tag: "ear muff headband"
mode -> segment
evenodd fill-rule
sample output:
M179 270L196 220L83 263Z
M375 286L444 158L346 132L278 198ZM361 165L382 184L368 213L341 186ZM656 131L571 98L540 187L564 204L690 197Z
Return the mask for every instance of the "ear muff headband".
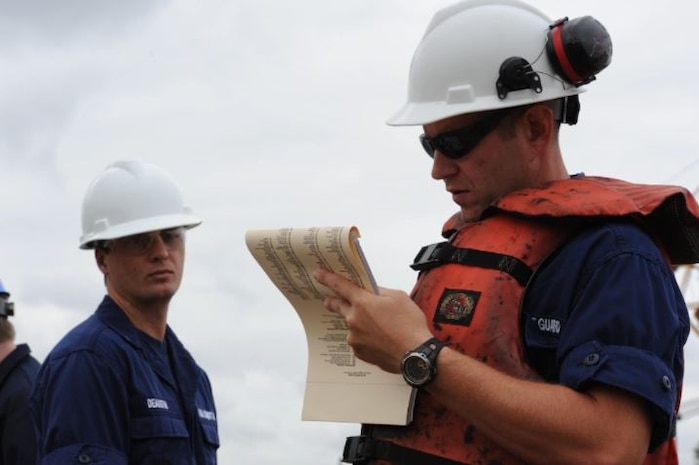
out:
M584 85L594 80L596 75L610 64L612 53L611 38L603 25L589 15L569 21L566 17L550 25L547 33L546 54L553 69L560 78L555 78L561 81L565 81L577 87ZM503 100L507 98L509 92L529 89L537 93L542 93L541 80L534 61L531 65L525 58L514 56L504 60L500 67L496 87L499 99ZM578 95L569 95L563 99L561 113L557 118L562 122L576 125L580 108Z

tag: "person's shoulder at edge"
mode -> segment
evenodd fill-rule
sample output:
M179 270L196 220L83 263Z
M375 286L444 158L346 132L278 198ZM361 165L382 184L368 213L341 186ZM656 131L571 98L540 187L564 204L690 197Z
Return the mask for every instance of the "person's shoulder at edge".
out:
M659 243L645 226L627 218L621 218L596 221L583 227L578 234L569 241L569 246L585 253L588 263L593 265L598 261L603 261L624 254L631 254L640 256L652 261L661 266L671 270L664 257Z
M612 261L624 257L650 263L669 279L672 275L672 269L665 259L659 244L655 241L650 232L641 225L629 219L611 219L589 223L580 227L576 233L543 262L530 286L527 295L529 299L543 288L553 285L567 289L572 286L568 291L575 292L573 288L583 284L593 273ZM573 276L578 278L577 285L568 282Z
M52 349L47 357L46 362L54 361L80 351L95 353L98 356L104 356L113 353L124 345L124 337L108 323L104 316L113 317L118 320L127 319L126 315L120 315L114 311L119 309L106 295L96 311L80 323L67 332Z

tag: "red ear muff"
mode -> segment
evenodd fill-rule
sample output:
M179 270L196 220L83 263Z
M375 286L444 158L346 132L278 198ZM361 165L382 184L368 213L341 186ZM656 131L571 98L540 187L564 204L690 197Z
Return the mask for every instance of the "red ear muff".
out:
M557 21L549 26L546 44L546 52L554 72L564 80L577 87L588 83L595 79L597 74L611 63L612 45L609 34L602 24L590 16L584 16L569 21L567 17ZM542 93L541 70L536 70L536 60L531 64L524 58L515 56L504 60L500 67L496 87L499 99L504 100L511 91L530 89L537 93ZM556 120L569 124L577 124L580 105L578 95L568 95L562 99L562 106Z
M567 17L557 21L549 27L548 38L546 47L548 56L555 70L570 83L579 86L586 84L594 80L596 75L610 64L612 55L612 46L611 39L607 31L601 23L590 16L585 16L568 21Z

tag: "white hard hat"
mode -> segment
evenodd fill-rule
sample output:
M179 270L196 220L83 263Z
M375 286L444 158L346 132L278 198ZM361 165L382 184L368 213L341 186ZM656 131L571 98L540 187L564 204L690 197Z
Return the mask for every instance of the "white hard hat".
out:
M169 174L157 166L137 160L122 160L110 164L88 187L82 204L82 234L80 238L80 248L87 249L94 248L96 241L107 240L147 232L178 227L192 228L200 224L201 220L193 214L190 208L184 204L181 192L177 184Z
M456 115L518 106L573 96L584 91L579 86L593 80L595 74L608 65L611 59L611 42L606 30L599 22L588 16L567 22L567 17L555 23L538 10L517 0L466 0L441 10L435 14L413 56L409 75L407 103L386 123L395 126L427 124ZM573 69L583 70L578 77Z

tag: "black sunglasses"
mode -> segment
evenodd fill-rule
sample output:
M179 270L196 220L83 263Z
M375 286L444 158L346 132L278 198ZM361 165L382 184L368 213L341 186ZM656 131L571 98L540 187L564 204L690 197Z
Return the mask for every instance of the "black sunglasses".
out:
M433 159L435 151L438 151L446 157L452 160L458 159L466 155L472 150L489 134L493 131L510 112L510 108L492 114L465 127L437 135L433 137L429 137L424 134L420 135L420 141L427 154Z

